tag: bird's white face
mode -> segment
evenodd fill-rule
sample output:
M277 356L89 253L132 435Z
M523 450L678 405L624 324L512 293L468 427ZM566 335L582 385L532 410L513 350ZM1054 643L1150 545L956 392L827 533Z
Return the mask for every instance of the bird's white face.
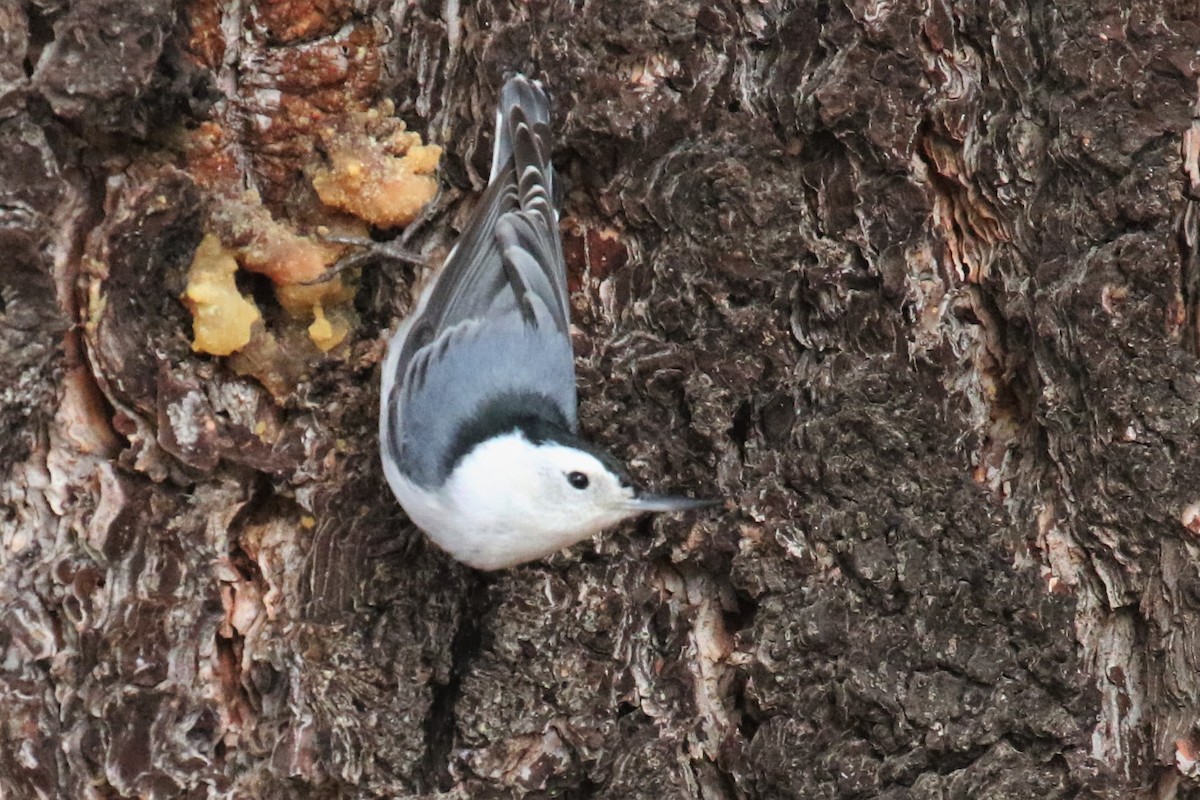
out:
M638 513L633 488L591 453L558 444L545 443L528 448L533 457L524 462L526 470L513 469L511 487L533 514L550 522L551 527L582 539Z
M444 486L432 493L415 485L384 461L391 487L412 520L427 533L438 546L463 563L481 570L501 569L543 557L577 543L622 520L642 513L681 511L715 505L715 501L639 494L589 452L554 444L535 445L516 433L493 438L475 448L459 463Z
M439 522L441 531L426 529L434 540L458 559L481 569L496 569L539 558L569 546L642 511L633 490L591 453L554 443L532 444L518 433L497 437L478 446L461 460L440 495L447 514Z

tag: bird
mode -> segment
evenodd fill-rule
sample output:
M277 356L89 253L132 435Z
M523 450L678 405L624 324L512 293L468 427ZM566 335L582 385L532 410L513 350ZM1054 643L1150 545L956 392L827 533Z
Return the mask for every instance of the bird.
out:
M565 265L556 202L557 179L551 162L550 103L541 83L518 73L505 80L499 98L489 181L458 241L389 342L381 374L380 452L387 483L412 522L452 558L481 571L498 570L539 559L583 541L624 520L648 512L678 512L716 505L716 501L652 494L637 489L617 459L579 436L576 381Z

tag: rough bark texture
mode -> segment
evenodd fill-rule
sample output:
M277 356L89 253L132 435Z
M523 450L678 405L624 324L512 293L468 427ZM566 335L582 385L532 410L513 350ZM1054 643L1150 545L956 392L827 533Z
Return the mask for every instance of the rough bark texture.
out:
M355 797L1052 798L1200 797L1200 122L1195 122L1200 11L1184 0L804 2L283 2L0 1L0 797ZM197 242L220 223L221 201L177 139L204 120L221 130L228 174L257 190L277 219L297 219L313 208L303 170L321 156L301 122L392 98L408 125L445 148L442 195L407 241L438 263L486 176L494 93L512 68L543 77L555 97L556 163L570 184L565 204L585 432L627 461L642 482L731 498L725 513L641 522L544 562L485 577L453 563L414 533L386 490L375 456L378 342L406 308L420 272L404 265L367 265L357 292L359 323L347 345L305 361L282 396L189 348L190 318L178 298Z

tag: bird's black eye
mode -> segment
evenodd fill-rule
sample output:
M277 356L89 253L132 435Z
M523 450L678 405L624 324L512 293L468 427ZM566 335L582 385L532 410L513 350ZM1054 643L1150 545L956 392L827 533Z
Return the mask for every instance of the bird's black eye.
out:
M574 471L567 474L567 480L572 487L578 490L583 490L587 488L590 482L588 477L584 472Z

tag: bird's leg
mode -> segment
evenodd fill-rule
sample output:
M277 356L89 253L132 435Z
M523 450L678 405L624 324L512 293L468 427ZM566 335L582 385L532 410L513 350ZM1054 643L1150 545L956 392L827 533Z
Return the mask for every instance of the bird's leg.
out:
M306 282L302 285L316 285L328 282L347 269L356 268L377 260L392 260L419 266L425 265L426 259L423 255L392 242L380 242L364 237L337 235L328 235L321 238L328 242L347 245L356 249L341 258L315 279Z
M407 245L416 233L441 210L440 200L442 195L440 187L438 194L426 204L418 216L406 226L403 232L396 240L381 242L365 237L331 234L321 237L326 241L350 246L358 249L341 258L320 276L304 285L320 284L330 281L346 269L358 267L375 260L390 260L423 267L428 259L415 250L408 249Z

